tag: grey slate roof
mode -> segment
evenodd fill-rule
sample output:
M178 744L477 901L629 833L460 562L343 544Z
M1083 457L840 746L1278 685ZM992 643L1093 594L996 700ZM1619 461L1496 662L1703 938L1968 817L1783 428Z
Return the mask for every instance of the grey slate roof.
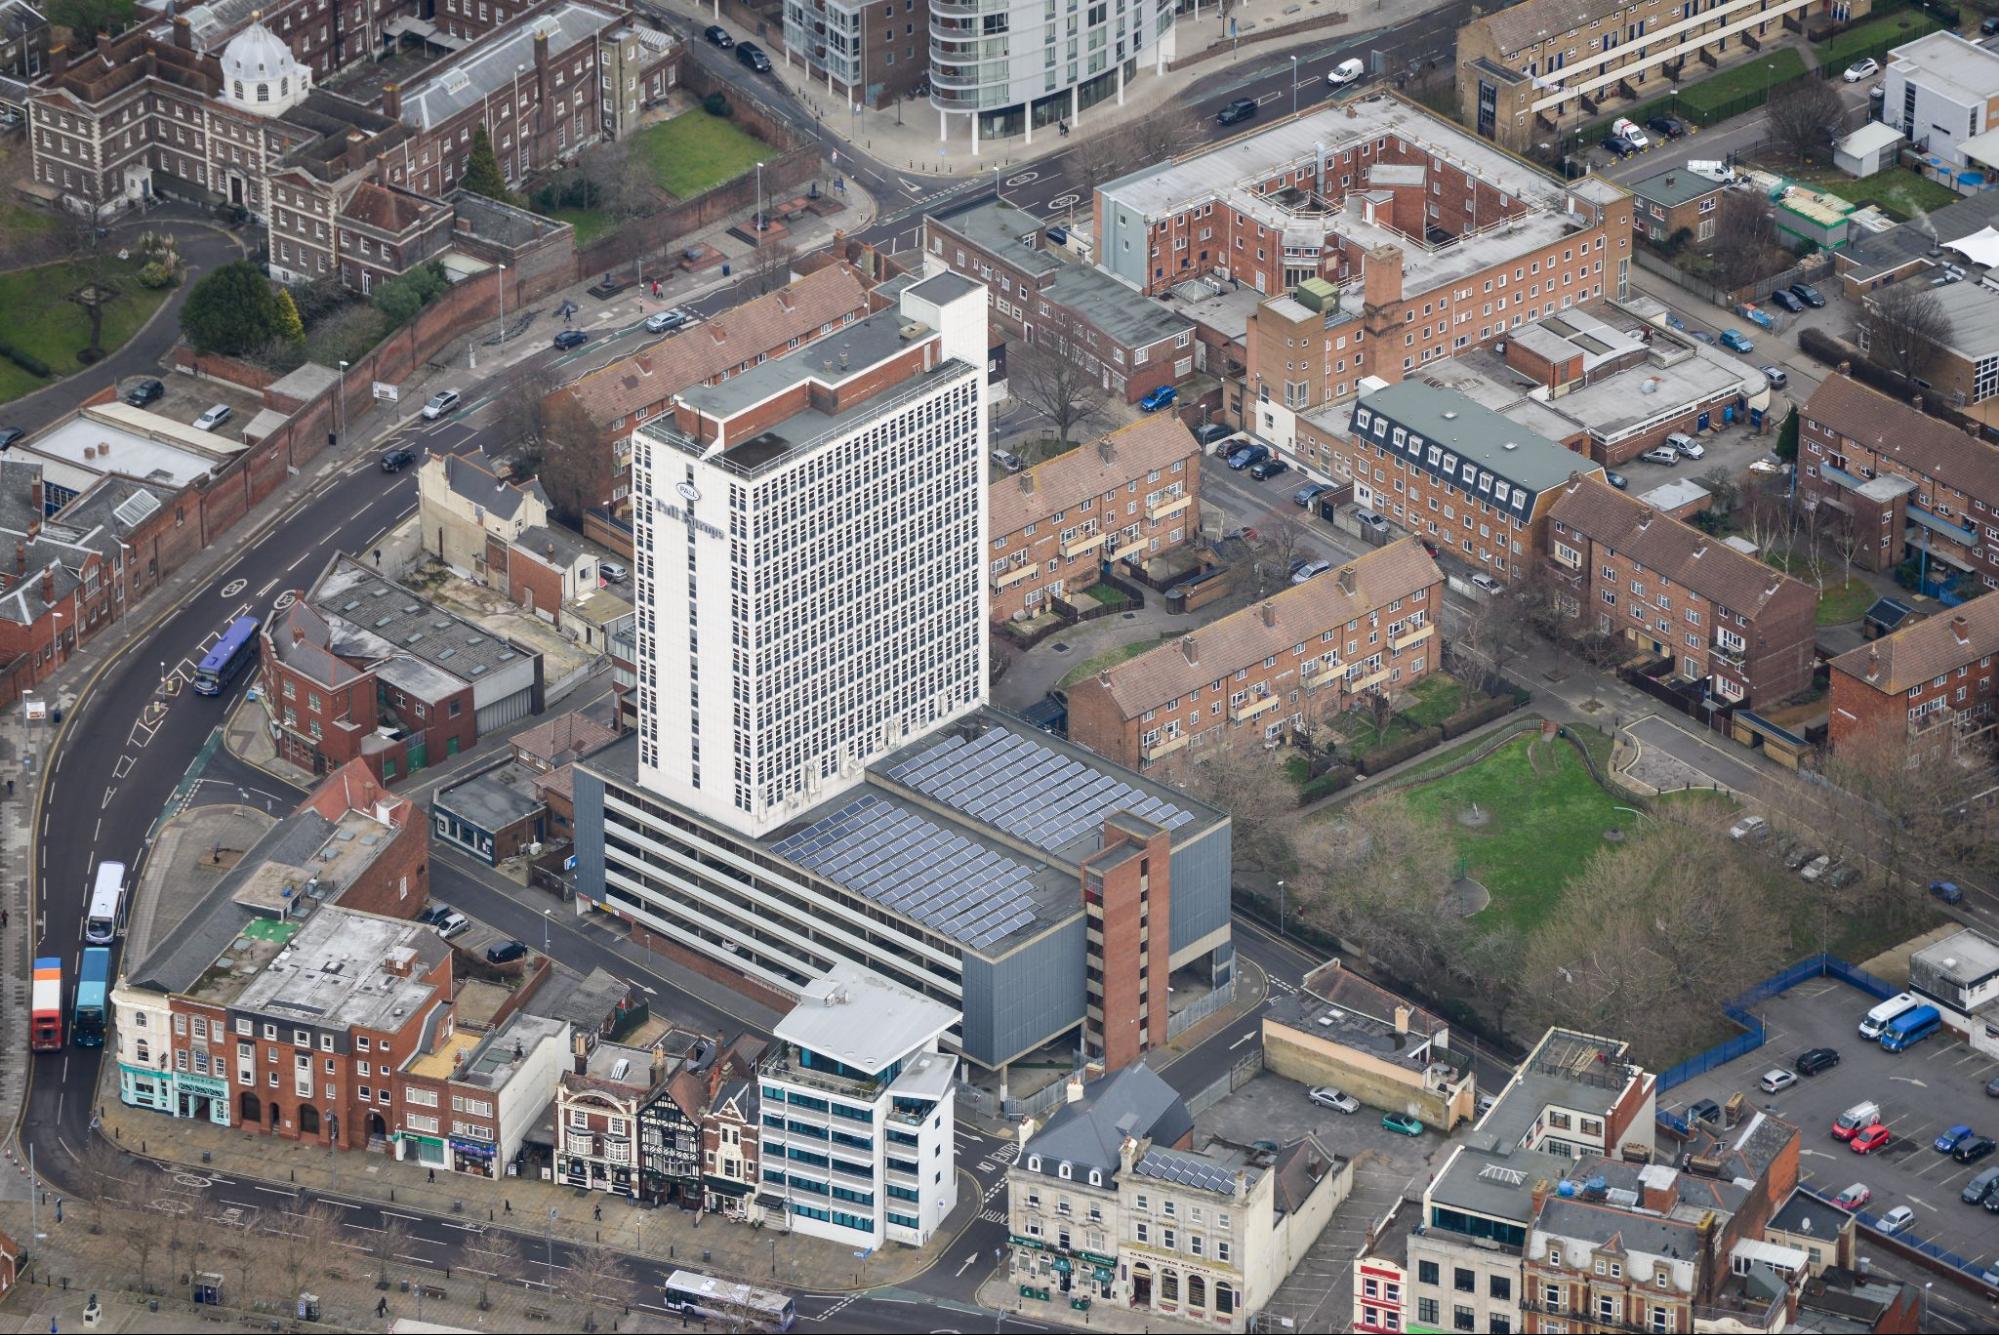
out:
M517 66L535 69L534 36L547 32L549 52L553 58L623 21L622 17L569 0L469 48L466 55L433 66L402 93L402 120L429 130L471 107L515 78ZM596 77L594 70L584 77Z
M524 487L505 482L492 472L483 455L475 448L445 456L446 482L453 492L503 519L511 520L519 513L524 496L532 495L546 503L538 481Z
M1022 272L1039 277L1061 268L1062 261L1038 245L1029 245L1026 239L1039 236L1043 228L1042 221L1024 210L987 198L981 198L970 204L948 211L929 215L930 221L960 235Z
M1694 1221L1640 1213L1613 1205L1576 1198L1549 1197L1544 1201L1536 1222L1537 1231L1565 1238L1577 1239L1628 1254L1637 1253L1691 1262L1699 1255L1699 1233Z
M613 1016L617 1008L632 992L630 985L601 967L593 968L588 975L580 976L565 966L558 965L552 978L523 1004L523 1009L531 1013L567 1022L579 1029L593 1034L599 1032Z
M589 550L581 538L564 530L545 525L532 525L523 529L517 541L517 546L539 560L553 563L559 568L565 569L573 566Z
M1374 391L1356 401L1352 434L1373 436L1359 428L1362 411L1384 416L1459 459L1537 495L1562 483L1574 472L1591 467L1587 459L1452 390L1441 389L1418 381L1406 381ZM1418 459L1421 466L1434 473L1426 459ZM1463 488L1462 479L1452 483Z
M1038 1158L1043 1176L1058 1177L1059 1164L1070 1163L1072 1180L1088 1181L1088 1169L1097 1168L1107 1181L1120 1168L1120 1146L1127 1136L1173 1146L1192 1129L1193 1121L1177 1092L1146 1065L1135 1063L1085 1088L1083 1099L1061 1106L1029 1140L1020 1163L1024 1166Z

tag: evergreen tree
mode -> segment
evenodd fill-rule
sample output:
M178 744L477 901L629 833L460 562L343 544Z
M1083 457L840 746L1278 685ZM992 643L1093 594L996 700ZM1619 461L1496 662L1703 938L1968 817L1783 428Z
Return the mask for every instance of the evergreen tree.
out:
M466 190L505 203L511 203L512 199L490 139L483 126L475 128L466 170L459 184Z
M304 343L305 331L301 317L289 290L281 288L276 293L276 318L280 335L291 344L298 345Z
M250 261L239 260L217 268L194 286L179 316L182 332L197 351L235 356L255 351L281 335L278 301L268 277Z

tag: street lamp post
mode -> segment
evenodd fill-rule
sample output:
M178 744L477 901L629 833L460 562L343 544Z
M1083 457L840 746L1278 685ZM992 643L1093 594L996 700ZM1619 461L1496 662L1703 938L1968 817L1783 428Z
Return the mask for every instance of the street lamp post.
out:
M755 186L756 212L753 221L753 230L761 237L764 227L764 209L761 178L763 164L760 159L756 164L756 182Z
M1280 901L1280 915L1279 932L1280 936L1285 935L1286 915L1285 882L1280 878L1276 883Z
M335 409L335 444L337 445L339 438L344 437L344 425L345 373L349 366L349 361L341 360L338 364L340 375L340 381L336 388Z
M552 909L545 908L543 913L544 923L544 956L550 952L550 934L552 918Z

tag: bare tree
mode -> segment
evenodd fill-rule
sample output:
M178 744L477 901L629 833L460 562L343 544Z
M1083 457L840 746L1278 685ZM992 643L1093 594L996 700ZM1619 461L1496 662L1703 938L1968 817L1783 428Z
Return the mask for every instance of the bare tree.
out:
M1129 170L1145 164L1163 163L1175 157L1200 141L1203 127L1189 107L1169 103L1130 123L1110 138L1122 141L1124 166Z
M751 255L747 271L749 290L756 294L764 294L785 286L791 281L791 269L794 253L791 246L778 238L764 238Z
M503 418L511 432L516 449L512 459L523 472L537 472L543 462L550 423L556 404L555 394L566 383L563 373L553 365L530 363L510 370L502 397Z
M302 1211L285 1212L273 1227L275 1237L274 1258L285 1286L283 1298L289 1308L317 1276L324 1275L336 1255L341 1224L337 1210L323 1202L314 1202Z
M1709 492L1712 499L1711 509L1721 518L1726 518L1733 513L1740 497L1741 490L1732 473L1724 466L1717 465L1699 476L1698 483Z
M150 1258L165 1241L170 1228L168 1219L156 1210L154 1200L157 1190L157 1180L150 1171L129 1171L116 1178L115 1189L117 1235L135 1264L140 1293L150 1293Z
M653 176L636 139L628 138L603 143L584 156L583 162L586 178L601 195L601 206L620 218L636 217L648 212L657 199Z
M1767 104L1767 118L1773 141L1792 158L1800 161L1829 160L1833 138L1838 133L1844 109L1838 95L1827 82L1816 78L1802 79Z
M1827 540L1842 559L1842 587L1852 580L1854 563L1858 553L1867 546L1871 531L1849 511L1837 508L1833 514L1827 527Z
M105 308L116 298L114 252L108 238L102 237L93 217L71 215L67 234L67 256L76 284L60 296L84 311L89 327L88 347L78 353L78 360L91 365L103 357L102 333Z
M1473 601L1460 620L1452 645L1455 663L1468 665L1475 675L1471 684L1481 695L1494 692L1527 646L1528 621L1512 598L1487 597Z
M636 1292L635 1280L620 1253L599 1243L574 1246L570 1252L568 1282L573 1300L580 1302L584 1310L582 1329L587 1332L597 1330L597 1311L605 1308L621 1313L628 1308Z
M1770 271L1774 262L1773 252L1781 250L1773 214L1768 203L1753 192L1728 191L1723 194L1716 216L1716 232L1710 246L1720 287L1738 288L1754 282Z
M1924 377L1940 358L1953 334L1951 322L1936 294L1917 282L1901 282L1875 289L1864 298L1856 329L1856 340L1874 363L1911 379Z
M1289 877L1296 863L1290 836L1297 799L1295 790L1275 762L1260 749L1235 745L1228 740L1210 746L1182 765L1172 781L1183 791L1231 813L1231 850L1236 868L1274 879Z
M1059 441L1066 448L1078 430L1092 424L1104 413L1109 397L1096 356L1062 331L1043 331L1035 342L1017 344L1008 351L1008 391L1047 418L1055 428Z
M504 1286L517 1280L525 1268L525 1248L520 1239L512 1233L496 1230L489 1230L483 1234L474 1250L480 1275L480 1311L491 1309L489 1282L496 1279Z
M572 387L563 387L546 396L539 412L538 478L555 515L570 526L579 526L584 512L608 502L615 487L613 449L602 437L602 433Z
M1955 870L1990 831L1991 808L1974 800L1974 793L1985 786L1979 764L1990 750L1989 733L1967 755L1959 746L1955 720L1946 714L1919 722L1913 733L1907 719L1892 719L1842 738L1826 763L1825 811L1813 830L1838 830L1874 873L1884 907L1899 911L1907 909L1907 888L1911 881L1928 879L1926 872Z
M92 1135L85 1142L77 1160L82 1173L81 1192L91 1203L90 1233L96 1234L104 1231L105 1205L118 1203L121 1198L121 1183L132 1170L129 1161L101 1135Z
M1068 209L1072 224L1079 205L1085 213L1094 213L1094 195L1097 188L1144 164L1128 157L1129 147L1118 134L1094 134L1086 137L1064 154L1067 180L1076 199Z
M1289 579L1300 556L1308 530L1307 526L1292 514L1279 512L1258 526L1258 545L1261 549L1257 566L1260 592L1274 586L1282 588Z
M369 1253L377 1261L377 1286L382 1288L389 1283L391 1264L399 1259L408 1245L409 1233L407 1224L398 1216L383 1213L381 1217L382 1227L370 1236Z

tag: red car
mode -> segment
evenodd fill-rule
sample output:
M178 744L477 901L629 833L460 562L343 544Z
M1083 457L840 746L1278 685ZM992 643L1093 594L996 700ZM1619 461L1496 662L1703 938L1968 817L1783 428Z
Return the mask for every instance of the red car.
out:
M1890 1131L1884 1124L1876 1123L1855 1134L1850 1143L1850 1147L1854 1153L1864 1155L1887 1144L1890 1139Z

